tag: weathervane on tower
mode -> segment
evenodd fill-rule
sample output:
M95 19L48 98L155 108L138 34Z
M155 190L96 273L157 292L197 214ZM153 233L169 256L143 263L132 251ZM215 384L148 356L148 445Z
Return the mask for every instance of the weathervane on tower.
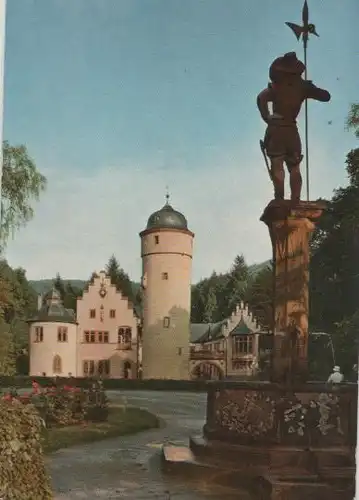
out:
M166 201L166 205L169 205L170 194L169 193L169 188L170 187L166 186L166 196L165 194Z

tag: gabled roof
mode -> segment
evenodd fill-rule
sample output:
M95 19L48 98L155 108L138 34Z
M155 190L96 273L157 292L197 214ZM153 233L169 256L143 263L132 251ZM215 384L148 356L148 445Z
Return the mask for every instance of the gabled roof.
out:
M216 340L222 338L222 325L224 324L225 320L217 323L212 323L202 324L204 323L192 324L190 325L191 333L191 343L203 343Z
M247 325L242 317L235 327L234 328L230 333L229 335L232 336L245 335L249 335L254 333L254 330L251 330Z

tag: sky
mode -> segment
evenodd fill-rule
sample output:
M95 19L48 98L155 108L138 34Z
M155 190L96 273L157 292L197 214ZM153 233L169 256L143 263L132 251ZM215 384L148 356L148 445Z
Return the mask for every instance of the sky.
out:
M66 279L87 279L93 271L102 269L113 253L133 280L139 280L141 273L139 232L145 228L149 215L164 205L167 185L170 193L170 203L187 217L189 227L195 234L193 268L193 281L229 269L236 254L243 254L248 264L258 263L272 257L267 227L258 220L272 196L272 188L259 147L265 128L256 107L256 96L268 83L268 68L273 59L291 50L303 58L303 48L284 22L301 22L302 0L59 0L12 0L7 2L4 103L4 138L14 145L25 144L38 169L47 177L49 187L35 206L35 218L10 241L6 253L10 265L24 267L29 279L53 278L57 272ZM358 0L309 0L310 20L315 24L320 37L310 39L308 50L308 77L333 95L330 103L309 102L310 198L330 197L334 189L346 184L345 157L349 150L357 146L353 134L345 130L345 119L351 102L358 102L359 60L356 31L359 8ZM303 132L303 116L298 123Z

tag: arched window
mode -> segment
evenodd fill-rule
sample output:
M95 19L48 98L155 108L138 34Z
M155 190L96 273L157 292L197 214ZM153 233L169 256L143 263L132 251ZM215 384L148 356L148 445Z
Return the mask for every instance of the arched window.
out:
M53 359L53 373L59 374L62 373L62 361L60 356L59 355L55 355Z

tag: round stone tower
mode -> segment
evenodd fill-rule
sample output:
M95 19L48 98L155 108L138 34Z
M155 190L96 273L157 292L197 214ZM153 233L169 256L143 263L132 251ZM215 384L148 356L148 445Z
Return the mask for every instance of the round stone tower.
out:
M165 206L150 216L148 220L146 229L140 233L141 240L143 307L142 364L142 376L146 379L189 379L190 310L191 300L191 279L193 242L194 234L187 228L187 221L183 214L173 209L169 203L167 194Z

